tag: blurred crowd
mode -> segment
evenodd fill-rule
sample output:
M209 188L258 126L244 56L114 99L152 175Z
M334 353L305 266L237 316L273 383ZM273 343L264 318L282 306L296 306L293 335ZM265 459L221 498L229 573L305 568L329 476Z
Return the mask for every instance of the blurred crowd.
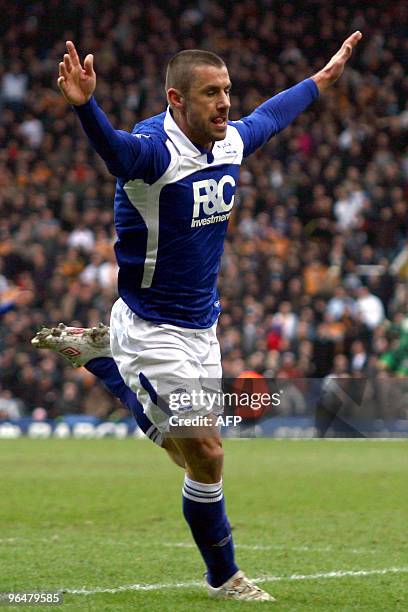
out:
M86 326L108 321L111 306L116 297L113 214L114 180L88 145L75 116L56 89L56 77L67 39L74 40L82 56L94 52L98 101L117 128L130 130L135 122L165 109L164 72L167 60L181 48L202 48L216 51L226 61L233 84L231 119L249 114L260 102L320 70L346 37L358 28L365 35L340 81L292 125L244 162L223 258L220 283L223 310L218 329L226 377L246 371L285 378L340 376L389 378L408 376L407 350L400 349L408 324L408 75L408 4L402 0L387 4L350 2L250 0L227 3L216 0L166 0L148 5L139 1L40 0L10 4L0 26L0 415L89 413L101 416L123 414L123 410L85 369L75 370L50 351L34 351L29 340L40 327L61 322ZM408 409L402 405L393 416L408 417ZM399 352L398 360L386 356ZM24 291L24 300L14 297Z

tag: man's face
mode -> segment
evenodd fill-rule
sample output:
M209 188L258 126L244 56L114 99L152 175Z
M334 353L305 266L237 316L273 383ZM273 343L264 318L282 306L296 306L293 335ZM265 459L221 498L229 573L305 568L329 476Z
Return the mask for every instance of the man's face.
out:
M195 68L190 88L184 99L184 103L181 111L182 129L192 141L208 149L214 141L223 140L226 136L228 116L230 107L230 92L231 84L226 67L218 68L214 66L200 66Z

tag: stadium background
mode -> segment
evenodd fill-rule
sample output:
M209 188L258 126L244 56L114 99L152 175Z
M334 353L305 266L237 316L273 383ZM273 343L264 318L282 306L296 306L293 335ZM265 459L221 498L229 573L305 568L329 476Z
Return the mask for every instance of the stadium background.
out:
M281 378L323 377L331 373L384 380L408 375L407 275L408 197L408 76L407 3L398 0L388 6L366 1L361 9L348 2L277 2L270 0L235 2L169 0L145 7L139 2L35 1L2 4L0 53L0 303L14 298L18 289L33 292L0 320L0 417L29 415L41 407L49 417L82 412L100 417L125 415L123 410L85 369L73 370L53 353L31 351L29 340L40 326L61 321L87 326L108 321L111 306L116 296L113 219L114 180L88 145L75 116L56 89L56 77L66 38L74 40L82 55L95 53L98 100L117 128L130 129L136 121L164 110L163 76L167 60L181 48L206 48L221 54L228 66L233 83L232 119L248 114L259 102L321 69L349 33L359 28L365 35L340 82L281 134L245 162L225 248L220 281L223 310L219 330L225 376L234 377L246 369ZM373 416L408 417L406 403L378 398Z

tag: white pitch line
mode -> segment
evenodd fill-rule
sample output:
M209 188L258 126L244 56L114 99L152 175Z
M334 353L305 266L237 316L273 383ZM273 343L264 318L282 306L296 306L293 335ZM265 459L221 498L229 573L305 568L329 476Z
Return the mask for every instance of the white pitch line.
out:
M340 550L331 546L321 547L311 547L306 545L298 546L291 546L275 544L276 545L258 545L236 544L235 548L252 551L272 551L295 552L317 553L336 552L342 552L350 554L378 554L376 550L360 548L355 548ZM34 541L46 543L47 545L54 544L62 546L76 546L76 544L63 542L57 534L54 534L48 538L39 538ZM196 545L192 543L176 542L169 542L160 544L168 548L196 548ZM27 542L31 542L31 538L25 538L16 537L0 539L0 544L13 544ZM104 542L110 545L129 547L129 542L110 539L105 539ZM143 545L143 543L137 543L137 546Z
M367 577L377 575L408 573L408 567L403 567L399 568L393 567L392 568L359 570L343 570L305 575L301 574L294 574L287 576L265 576L253 579L253 582L258 583L278 582L287 581L295 581L316 580L333 578L356 577ZM203 587L203 581L190 581L182 583L165 583L124 585L113 588L96 587L92 589L85 588L75 589L56 589L64 593L75 595L92 595L101 593L114 594L129 591L147 591L171 589L185 589L199 587Z
M6 538L0 539L0 544L7 543L13 543L17 542L20 538L10 537L12 538Z
M255 545L237 544L233 547L247 550L260 551L279 551L302 552L318 553L323 552L341 552L355 554L376 554L376 551L372 550L356 548L340 550L331 546L321 547L310 547L306 545L302 546L272 545ZM163 546L170 548L197 548L193 543L184 543L164 543Z

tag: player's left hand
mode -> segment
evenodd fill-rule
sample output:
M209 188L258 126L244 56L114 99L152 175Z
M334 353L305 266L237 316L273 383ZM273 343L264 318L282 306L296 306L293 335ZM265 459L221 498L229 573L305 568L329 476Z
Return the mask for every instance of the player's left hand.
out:
M316 74L311 77L315 82L321 93L337 81L342 74L344 70L345 65L351 56L352 52L354 48L362 38L362 35L360 31L356 31L344 41L339 51L335 54L324 68Z
M96 87L96 75L93 66L93 55L89 53L86 57L82 66L75 46L72 41L67 41L66 45L68 52L64 55L63 62L59 62L59 75L57 83L62 94L68 103L74 105L82 105L89 101Z

